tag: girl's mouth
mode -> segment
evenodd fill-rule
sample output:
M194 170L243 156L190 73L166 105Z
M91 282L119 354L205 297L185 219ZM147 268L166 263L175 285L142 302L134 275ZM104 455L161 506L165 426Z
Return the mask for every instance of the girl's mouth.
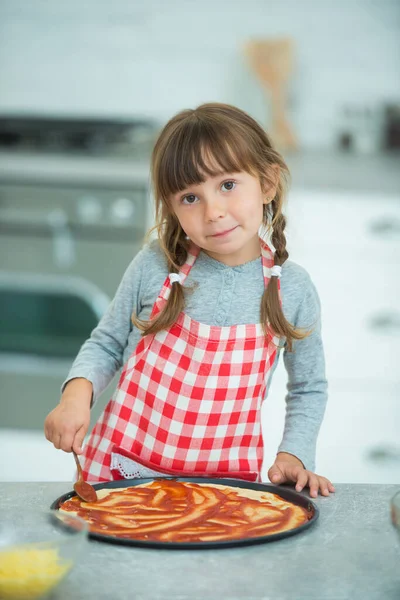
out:
M214 234L210 237L218 237L218 238L226 236L237 228L239 226L236 226L228 230L226 230L220 233Z

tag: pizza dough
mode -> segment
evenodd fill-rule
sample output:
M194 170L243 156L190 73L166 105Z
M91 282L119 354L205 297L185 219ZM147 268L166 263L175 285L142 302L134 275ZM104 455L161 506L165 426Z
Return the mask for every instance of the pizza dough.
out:
M307 509L284 499L275 494L264 491L232 487L228 485L179 481L171 479L161 479L147 483L125 488L105 488L97 491L98 501L94 503L86 503L76 496L60 504L60 510L74 513L89 522L89 532L119 538L175 543L216 542L271 535L299 527L313 516Z

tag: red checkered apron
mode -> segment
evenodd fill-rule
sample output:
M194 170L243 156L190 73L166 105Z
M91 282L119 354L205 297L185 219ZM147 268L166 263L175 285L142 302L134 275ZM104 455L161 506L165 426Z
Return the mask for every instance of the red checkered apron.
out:
M252 480L259 479L263 456L260 413L270 369L276 357L278 337L270 335L266 337L260 324L244 324L220 327L199 323L182 312L170 328L142 338L124 367L115 393L94 428L83 453L84 475L88 481L97 482L126 478L171 475L230 477ZM269 283L270 269L274 265L273 252L260 238L265 286ZM171 283L168 275L152 310L151 319L162 309L170 293ZM183 285L201 249L194 245L180 271Z

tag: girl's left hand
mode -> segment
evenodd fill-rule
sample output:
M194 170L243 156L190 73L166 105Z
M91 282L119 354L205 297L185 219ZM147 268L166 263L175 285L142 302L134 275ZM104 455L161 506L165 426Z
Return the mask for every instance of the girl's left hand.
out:
M333 484L326 478L318 475L310 471L305 469L301 461L293 455L282 452L278 453L274 463L268 471L268 477L273 484L280 484L292 482L296 484L295 490L299 492L304 488L308 486L310 490L310 496L317 497L319 492L325 496L329 496L330 493L335 491Z

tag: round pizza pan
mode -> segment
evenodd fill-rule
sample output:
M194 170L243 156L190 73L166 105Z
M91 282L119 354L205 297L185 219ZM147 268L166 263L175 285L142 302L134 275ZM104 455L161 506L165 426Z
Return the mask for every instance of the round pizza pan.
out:
M199 483L217 484L240 488L269 492L275 494L292 503L307 509L309 516L309 520L297 528L281 532L262 536L222 541L191 542L176 542L134 539L129 539L89 532L89 538L102 542L113 543L129 546L134 546L173 549L215 549L257 544L271 542L301 533L313 525L319 516L319 509L311 500L290 488L261 483L256 483L235 479L223 478L219 479L202 477L165 477L161 479L173 479L177 481ZM144 478L142 479L122 480L100 483L93 486L96 490L133 487L137 485L154 482L156 478ZM60 504L77 495L73 490L56 499L51 505L51 509L59 509Z

